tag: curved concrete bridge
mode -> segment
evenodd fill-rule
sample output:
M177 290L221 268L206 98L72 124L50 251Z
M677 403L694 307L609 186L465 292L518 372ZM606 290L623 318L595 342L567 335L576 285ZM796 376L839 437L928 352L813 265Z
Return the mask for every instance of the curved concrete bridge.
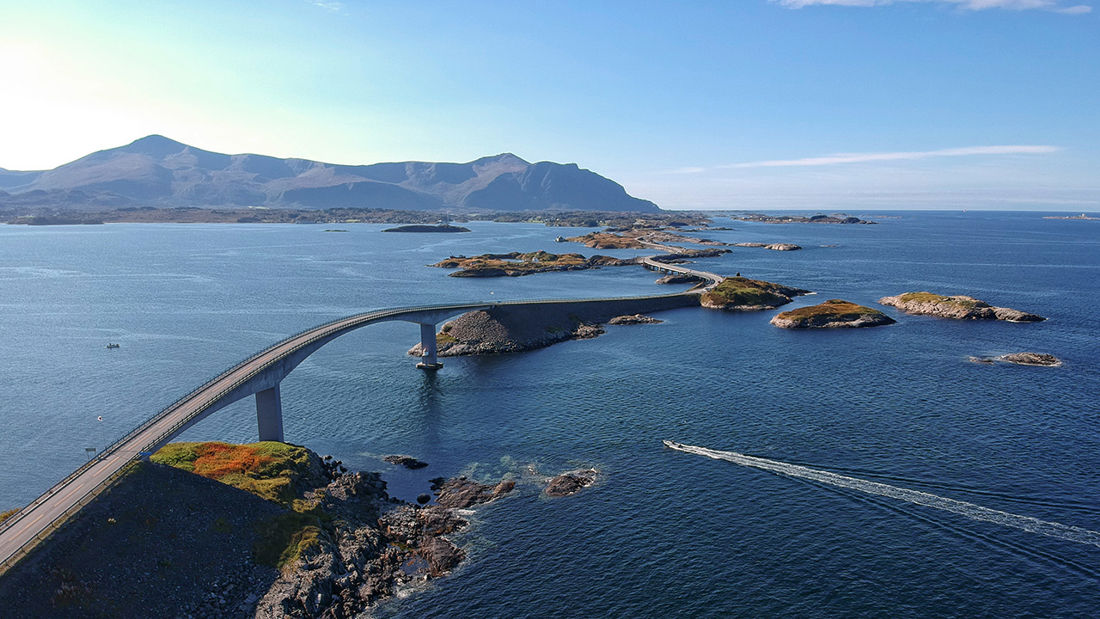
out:
M233 366L170 405L137 427L0 525L0 574L12 565L117 478L125 465L138 458L145 457L212 413L244 398L255 395L259 440L283 441L280 382L310 355L332 340L367 325L388 321L404 321L419 324L424 355L417 367L432 370L442 367L436 357L435 324L459 314L480 309L537 314L552 309L605 320L604 316L662 310L696 305L699 290L674 294L579 300L553 300L418 306L386 309L363 313L322 324L285 339ZM656 261L643 263L649 268L697 275L713 280L718 276Z

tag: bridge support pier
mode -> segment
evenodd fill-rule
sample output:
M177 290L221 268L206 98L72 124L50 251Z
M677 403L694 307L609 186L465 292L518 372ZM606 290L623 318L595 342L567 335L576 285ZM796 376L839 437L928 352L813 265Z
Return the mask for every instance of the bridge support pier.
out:
M273 387L255 393L259 441L284 441L283 424L281 404L280 386L277 384Z
M415 366L420 369L433 371L442 368L443 364L437 360L437 348L435 323L419 323L421 336L421 346L423 351L422 360Z

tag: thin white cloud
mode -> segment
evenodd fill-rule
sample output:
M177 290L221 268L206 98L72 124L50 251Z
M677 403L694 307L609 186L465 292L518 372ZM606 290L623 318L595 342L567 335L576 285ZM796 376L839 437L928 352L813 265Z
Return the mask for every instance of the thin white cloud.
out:
M944 157L985 156L998 155L1047 154L1059 151L1060 147L1047 145L994 145L992 146L975 146L923 151L908 151L869 153L839 153L823 156L784 160L769 160L728 164L708 167L686 167L669 171L676 174L693 174L720 169L759 168L766 167L803 167L890 161L905 161Z
M1077 15L1091 12L1092 7L1084 4L1072 5L1067 5L1061 0L769 0L786 8L799 9L810 6L823 6L872 7L904 3L918 2L954 5L965 10L977 11L991 9L1020 10L1043 10L1066 14Z
M344 5L342 2L335 0L306 0L309 4L334 12L340 12L344 10Z

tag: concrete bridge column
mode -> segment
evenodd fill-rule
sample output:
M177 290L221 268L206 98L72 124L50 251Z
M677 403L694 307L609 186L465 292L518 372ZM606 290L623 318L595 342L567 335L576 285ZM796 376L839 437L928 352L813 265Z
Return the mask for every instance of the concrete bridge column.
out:
M419 323L421 335L421 344L423 351L422 361L418 363L416 367L425 370L438 370L444 365L437 360L437 352L436 331L434 323Z
M259 441L284 441L283 424L281 404L280 386L277 384L273 387L255 393Z

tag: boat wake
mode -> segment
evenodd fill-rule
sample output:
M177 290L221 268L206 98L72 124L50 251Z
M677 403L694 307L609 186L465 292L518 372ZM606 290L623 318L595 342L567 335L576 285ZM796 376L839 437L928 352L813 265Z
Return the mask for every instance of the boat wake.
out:
M736 464L760 469L783 475L806 479L870 494L888 497L961 515L974 520L989 522L1063 540L1100 547L1100 532L1023 515L1014 514L924 492L838 474L793 464L742 454L737 452L716 450L664 440L665 446L680 451L731 462Z

